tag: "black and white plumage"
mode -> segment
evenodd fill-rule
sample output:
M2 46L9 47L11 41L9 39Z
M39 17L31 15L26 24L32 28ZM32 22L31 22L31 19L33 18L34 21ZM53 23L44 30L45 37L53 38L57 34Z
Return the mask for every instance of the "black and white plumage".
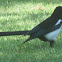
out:
M62 28L62 26L60 24L59 26L60 22L62 21L60 18L57 23L56 22L55 26L59 25L58 27L58 30L57 28L53 31L46 34L45 37L49 40L55 40ZM53 27L53 29L54 29L54 28Z
M52 47L54 43L54 42L56 39L56 38L60 32L62 28L62 6L60 6L56 7L56 8L50 17L45 20L31 30L25 31L18 31L14 32L16 31L12 32L0 32L0 36L4 36L13 35L22 35L27 36L25 35L30 35L30 37L25 41L24 42L24 43L31 40L35 38L39 38L41 40L45 41L49 41L50 43L51 48Z
M62 28L62 6L58 6L60 7L56 7L56 8L51 16L45 20L35 27L30 31L27 33L26 34L26 35L30 35L30 38L25 41L24 43L30 40L35 38L39 38L41 40L45 41L49 41L50 43L51 48L52 47L54 43L54 42L56 39L56 38L60 32Z

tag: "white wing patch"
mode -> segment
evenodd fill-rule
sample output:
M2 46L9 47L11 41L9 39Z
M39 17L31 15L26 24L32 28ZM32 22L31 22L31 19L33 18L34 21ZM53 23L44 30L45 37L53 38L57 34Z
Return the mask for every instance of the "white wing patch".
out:
M55 25L61 24L60 23L62 20L60 18L57 23Z

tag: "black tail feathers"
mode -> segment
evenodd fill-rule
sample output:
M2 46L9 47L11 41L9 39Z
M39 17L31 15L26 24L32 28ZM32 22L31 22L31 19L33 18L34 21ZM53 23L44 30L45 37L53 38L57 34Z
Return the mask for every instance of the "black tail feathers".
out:
M17 35L24 35L28 32L30 31L13 31L11 32L0 32L0 36L6 36Z
M17 35L25 35L23 36L28 35L29 35L31 34L26 34L30 32L30 30L28 31L18 31L6 32L0 32L0 36L6 36ZM24 40L23 44L28 41L34 39L32 37L28 38L25 42Z
M34 38L28 38L27 40L23 42L23 44L28 41L32 40Z

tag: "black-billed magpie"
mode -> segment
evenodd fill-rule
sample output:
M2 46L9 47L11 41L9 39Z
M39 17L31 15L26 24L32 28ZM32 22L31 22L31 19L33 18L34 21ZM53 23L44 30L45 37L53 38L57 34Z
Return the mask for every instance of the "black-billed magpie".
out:
M49 41L50 43L51 48L53 46L56 39L56 38L60 32L62 28L62 6L58 6L58 8L57 6L51 16L42 22L31 30L24 31L20 31L6 32L0 32L0 36L4 36L15 35L22 35L27 36L25 35L30 35L30 36L27 40L22 43L24 43L31 40L35 38L38 38L43 41Z

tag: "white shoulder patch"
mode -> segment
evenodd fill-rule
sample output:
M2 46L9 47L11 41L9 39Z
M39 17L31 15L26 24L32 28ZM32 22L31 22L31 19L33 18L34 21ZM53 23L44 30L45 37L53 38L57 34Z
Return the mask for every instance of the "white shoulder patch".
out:
M61 24L60 23L62 20L60 18L57 23L55 25Z

